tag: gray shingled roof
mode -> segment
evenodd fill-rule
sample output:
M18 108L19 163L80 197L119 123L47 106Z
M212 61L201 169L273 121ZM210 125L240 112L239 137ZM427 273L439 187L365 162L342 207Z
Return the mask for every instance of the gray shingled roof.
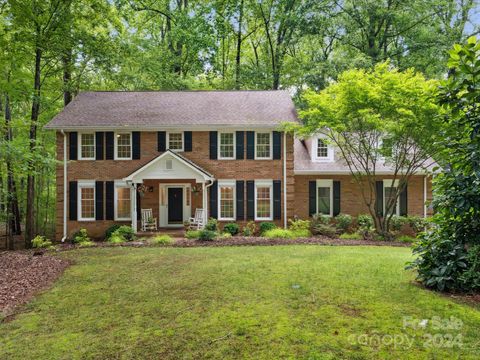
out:
M277 127L282 121L297 121L295 107L288 92L284 91L147 91L143 92L82 92L62 111L46 125L47 129L114 128L122 127L144 129L152 129L164 127L198 127L207 126L230 127Z

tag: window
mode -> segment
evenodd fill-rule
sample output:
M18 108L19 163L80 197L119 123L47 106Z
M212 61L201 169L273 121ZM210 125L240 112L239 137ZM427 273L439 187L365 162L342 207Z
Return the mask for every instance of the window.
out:
M235 157L235 138L234 133L220 133L219 159L234 159Z
M122 133L116 135L116 143L115 141L116 149L116 160L131 159L132 157L132 148L131 133Z
M259 181L255 183L255 220L273 220L272 211L273 204L272 189L272 181Z
M333 210L333 180L317 180L317 206L316 213L332 216L333 214L332 210Z
M313 159L311 160L320 161L333 161L334 159L334 153L333 146L329 145L327 141L321 138L316 138L313 142L313 146L315 150L312 151L312 155Z
M258 159L271 159L272 157L272 145L271 147L272 139L272 135L269 131L268 133L256 133L255 142L256 142L255 147L256 151L255 158Z
M328 147L326 143L322 139L318 139L317 144L317 157L320 158L327 158L328 156Z
M79 182L78 187L78 191L79 221L90 221L95 220L95 183L90 181L86 182Z
M120 184L116 184L115 189L115 220L131 220L131 207L130 188L124 183Z
M219 196L218 200L219 210L219 220L235 220L235 181L219 181L218 186L218 190Z
M384 185L384 200L383 204L384 208L383 211L385 215L387 212L387 207L390 206L390 212L393 212L393 214L398 215L400 214L400 210L399 203L398 199L395 200L396 193L398 185L398 181L393 182L392 180L385 180L383 181ZM395 202L393 206L391 206L392 202Z
M179 151L183 151L183 132L171 132L173 133L168 133L168 147L170 150Z
M79 159L84 160L94 160L95 158L95 134L91 133L87 134L79 134L80 136L80 140L79 145L80 147L79 152L80 156Z

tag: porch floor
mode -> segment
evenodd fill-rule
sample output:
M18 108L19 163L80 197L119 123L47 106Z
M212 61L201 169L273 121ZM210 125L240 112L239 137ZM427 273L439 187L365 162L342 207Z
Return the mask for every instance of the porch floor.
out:
M169 235L174 238L183 238L184 236L184 229L183 227L181 228L160 228L156 231L145 231L147 232L139 231L136 233L137 237L150 237L158 235L162 235L166 234Z

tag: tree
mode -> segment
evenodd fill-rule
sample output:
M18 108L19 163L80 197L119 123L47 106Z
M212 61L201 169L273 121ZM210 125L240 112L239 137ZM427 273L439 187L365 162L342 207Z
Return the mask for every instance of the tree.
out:
M338 82L332 84L319 93L310 92L305 95L306 109L299 113L305 125L293 129L300 136L322 133L329 142L337 148L339 157L349 169L351 175L358 185L364 202L375 222L376 232L386 238L390 238L389 225L401 193L412 176L428 166L435 151L431 141L439 126L437 114L438 108L431 97L435 91L436 82L425 78L412 70L401 72L384 63L378 65L372 70L349 70L340 75ZM393 173L392 181L399 184L392 191L385 204L385 211L377 208L375 199L384 194L377 194L376 182L378 169L386 166Z
M414 253L420 256L410 265L418 271L418 279L426 286L440 290L478 291L480 286L480 116L480 42L475 37L471 37L463 46L457 44L450 53L449 68L449 76L440 89L438 100L446 111L444 118L445 129L434 144L441 150L438 154L438 160L444 171L437 175L434 182L434 198L433 205L436 213L433 219L434 227L422 237L421 241L414 249Z

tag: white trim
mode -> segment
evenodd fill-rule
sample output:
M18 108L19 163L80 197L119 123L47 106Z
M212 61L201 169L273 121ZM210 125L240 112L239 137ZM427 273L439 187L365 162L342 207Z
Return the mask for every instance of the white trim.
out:
M77 131L116 131L120 128L129 131L155 131L159 130L166 131L184 131L185 128L191 129L197 131L211 131L215 129L229 129L241 131L245 131L245 129L260 130L258 131L265 130L272 131L278 129L280 122L273 124L247 124L241 125L228 123L222 124L205 124L201 125L193 124L185 124L181 129L173 125L143 125L140 127L137 125L129 125L97 126L59 125L51 125L47 124L43 129L52 130Z
M131 183L131 188L130 192L131 200L131 226L135 233L137 232L137 215L138 211L140 211L137 207L137 184L133 183Z
M166 134L166 148L172 151L177 152L184 152L184 143L185 145L184 136L184 131L182 130L178 130L180 131L168 131ZM170 134L172 133L177 134L181 134L181 142L182 144L181 149L171 149L170 146Z
M132 217L130 213L130 217L122 218L118 217L118 201L117 188L126 188L130 190L129 186L126 181L116 180L115 179L114 186L114 220L117 221L131 221ZM130 193L130 202L131 202L130 206L132 209L132 197L131 190Z
M236 133L231 131L219 131L218 134L217 156L217 158L220 160L235 160L236 158ZM221 154L221 135L223 134L232 134L233 136L233 156L231 157L222 157Z
M96 158L95 156L96 152L96 139L95 132L79 132L78 135L78 145L77 143L78 159L81 160L95 160ZM93 146L93 157L82 157L82 136L84 135L93 135L93 141L94 139Z
M234 221L236 218L236 181L234 180L218 180L217 185L217 202L218 220L221 221ZM221 194L220 187L223 187L221 186L228 187L232 187L233 189L233 217L229 218L225 218L221 217Z
M284 227L286 230L287 226L287 172L286 161L287 155L286 148L287 140L286 133L284 130L283 135L283 201Z
M393 187L398 188L398 183L399 185L398 179L396 180L388 179L384 179L383 182L383 211L384 217L386 214L386 202L385 191L386 187ZM395 215L399 216L400 214L400 198L397 198L396 203Z
M326 141L327 149L327 156L325 157L318 157L318 148L319 140L325 141L323 140L327 137L319 135L313 139L313 147L311 157L312 155L312 161L317 162L334 162L334 147Z
M63 207L63 236L60 242L64 242L67 238L67 231L68 233L67 224L67 183L68 179L67 178L67 137L63 129L62 128L61 133L63 136L64 141L63 142L63 178L63 202L64 200Z
M271 131L256 131L254 134L254 159L257 160L272 160L273 158L273 132ZM260 134L264 134L266 133L270 134L269 135L269 145L270 152L268 157L258 157L257 154L257 135Z
M168 227L170 228L183 227L183 222L187 220L191 217L192 199L191 197L190 200L189 205L187 205L186 193L186 189L190 187L190 197L192 193L191 188L191 183L159 183L159 221L160 227ZM182 188L182 221L180 224L176 223L168 223L168 188ZM160 200L162 189L165 189L165 205L161 204Z
M95 221L96 207L96 198L95 181L93 180L79 180L77 184L77 205L78 221ZM91 218L83 218L82 215L82 203L81 198L82 188L93 188L93 194L94 206L93 217Z
M328 216L333 217L333 180L331 179L317 179L316 182L316 197L315 201L316 205L316 214L320 213L319 212L318 205L319 207L318 200L318 188L320 187L325 188L329 188L330 189L329 194L330 199L329 210L329 214L323 214Z
M322 170L294 170L294 175L351 175L351 174L350 170L346 169L347 170L336 170L332 171ZM376 171L375 175L394 175L394 171ZM417 171L414 175L423 175L428 173L425 171ZM404 173L397 172L397 176L398 174L402 174Z
M132 140L132 132L127 132L121 131L119 132L115 132L114 135L114 160L132 160L133 147ZM118 145L117 143L118 139L118 135L122 135L120 134L129 134L130 136L130 157L124 157L126 158L120 157L118 157Z
M255 180L254 185L254 220L257 221L269 221L273 220L273 180ZM268 217L257 217L257 188L260 187L269 187L270 189L270 216Z

